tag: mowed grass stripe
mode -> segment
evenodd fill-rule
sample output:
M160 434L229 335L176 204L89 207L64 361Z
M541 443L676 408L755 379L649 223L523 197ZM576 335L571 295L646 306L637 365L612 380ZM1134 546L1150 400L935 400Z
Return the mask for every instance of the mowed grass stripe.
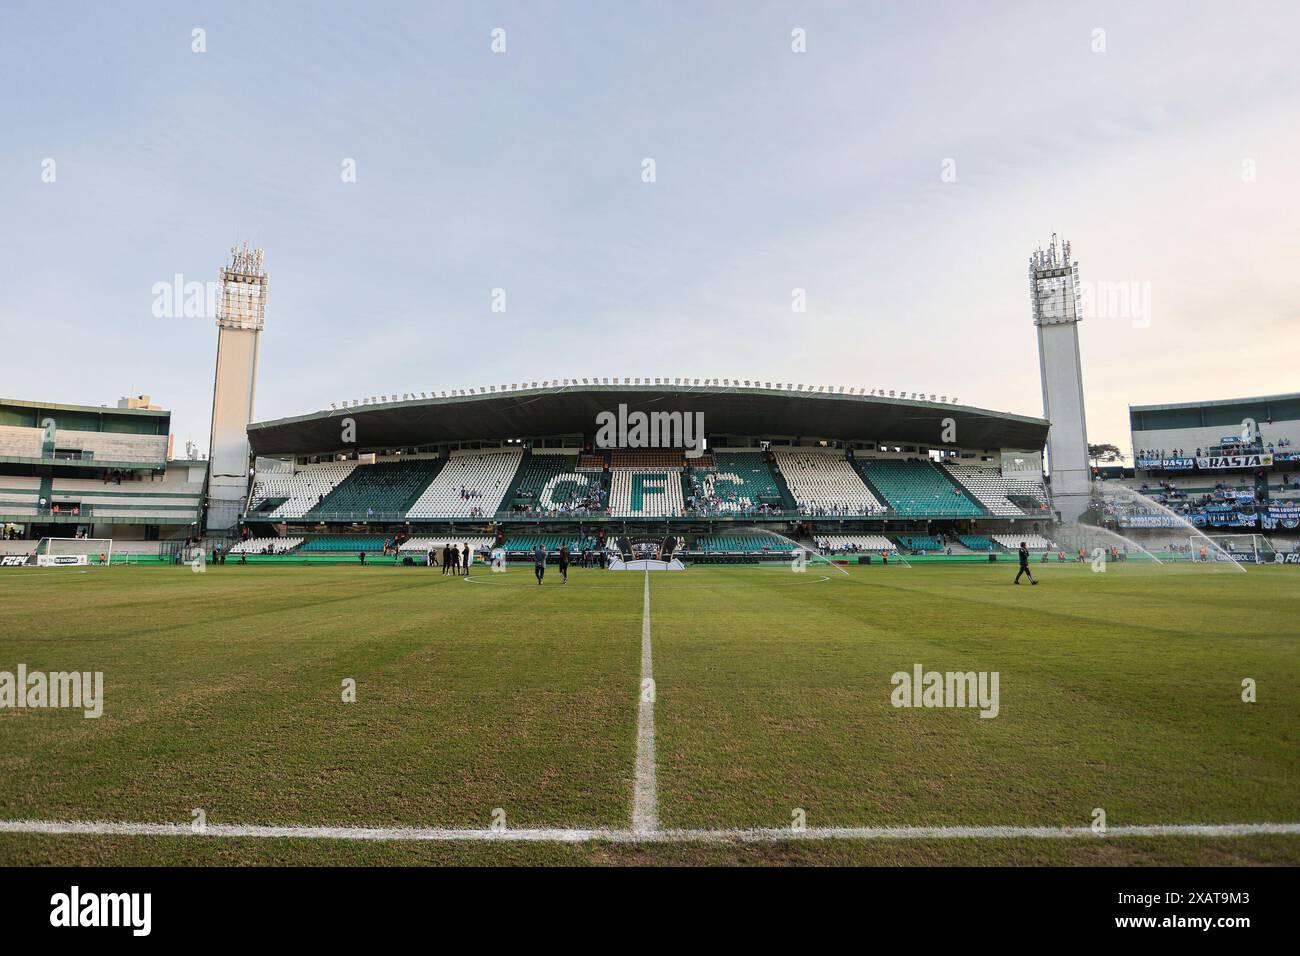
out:
M1 757L0 816L185 820L199 806L215 821L330 824L486 826L499 806L511 825L625 826L636 718L627 691L637 683L640 595L561 593L552 587L500 595L421 568L226 568L188 577L163 569L113 569L67 604L45 612L48 585L33 589L20 641L0 640L0 667L22 660L31 668L105 670L107 705L100 721L61 711L0 713L3 731L15 744ZM358 703L342 704L340 681L347 676L358 681ZM103 618L102 636L88 636L96 619ZM137 635L130 621L150 622ZM192 613L196 601L210 610Z
M1277 595L1288 569L1264 569L1248 575L1185 575L1131 565L1108 570L1105 592L1084 568L1053 568L1039 587L1011 587L994 568L856 569L853 580L812 590L751 588L740 605L714 606L697 591L665 592L656 605L660 784L663 826L783 826L800 807L811 825L1082 824L1101 805L1114 823L1300 818L1296 789L1297 657L1294 596ZM917 662L936 670L999 670L1002 715L982 721L973 710L902 710L889 706L889 676ZM1159 632L1113 616L1107 593L1157 594ZM1244 606L1270 605L1242 634L1217 639L1198 626L1201 620L1235 612L1244 586L1254 590ZM1243 705L1238 684L1244 675L1258 679L1268 699Z

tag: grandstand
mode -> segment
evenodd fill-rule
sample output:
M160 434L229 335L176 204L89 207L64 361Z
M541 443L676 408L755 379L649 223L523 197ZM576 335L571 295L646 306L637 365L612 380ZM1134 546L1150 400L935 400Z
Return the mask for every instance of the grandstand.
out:
M818 536L815 542L819 548L831 553L862 552L878 553L896 551L898 546L883 535L850 535L833 534Z
M0 477L0 511L5 515L6 521L37 516L42 480L39 476L7 475Z
M308 537L298 549L302 552L335 552L347 554L382 552L386 541L391 540L382 534L335 534Z
M250 496L248 512L263 520L290 519L302 518L345 480L357 466L357 461L338 461L305 465L290 473L272 472L268 474L259 474Z
M166 541L182 540L199 532L207 462L170 458L170 413L155 406L141 407L137 401L124 399L114 408L0 399L0 529L31 539L68 537L111 538L116 542L151 542L155 551Z
M509 517L521 512L539 515L585 515L598 514L604 510L604 493L597 476L588 471L580 471L576 453L544 454L534 451L524 463L513 491L507 495L500 509L501 517Z
M694 550L705 553L750 553L783 551L788 552L796 546L775 537L766 535L737 535L702 535L696 539Z
M1186 546L1167 540L1166 533L1191 526L1219 532L1265 532L1277 535L1286 551L1286 533L1300 527L1300 406L1300 393L1282 395L1130 407L1135 470L1113 478L1135 494L1105 496L1101 513L1106 527L1128 536L1144 533L1150 544L1169 550Z
M936 538L930 535L916 534L899 534L895 536L902 549L918 552L940 551L943 547L942 543Z
M767 554L783 539L877 552L908 540L927 551L970 555L959 534L984 542L991 533L1046 533L1053 523L1041 482L1041 455L1040 450L1047 428L1045 421L911 399L837 391L708 384L687 389L665 380L608 384L592 382L509 387L417 400L409 397L347 408L368 443L339 450L337 416L329 412L249 425L247 432L257 471L242 519L247 534L263 537L309 536L300 549L328 549L319 536L375 535L410 544L410 551L466 537L502 542L516 555L540 540L552 551L563 540L576 551L598 539L624 551L643 544L646 531L691 541L690 553ZM634 409L698 409L709 428L695 458L679 447L609 447L596 444L596 416L623 403ZM935 449L921 424L939 410L956 420L972 445ZM744 521L764 530L754 535L727 524Z
M892 535L919 540L938 533L955 549L960 537L1051 530L1046 495L1032 472L1001 473L996 449L1035 448L1046 431L1045 422L943 405L982 445L945 449L941 461L919 435L908 434L927 402L829 391L702 386L686 391L664 384L577 385L376 404L348 410L370 442L338 448L338 419L327 413L247 426L253 469L236 532L225 543L231 554L262 554L262 548L317 554L381 551L385 539L409 553L446 540L559 542L615 541L648 529L708 543L729 532L721 522L750 521L793 540L875 549ZM151 408L110 409L0 401L0 468L0 512L7 534L79 534L130 540L183 540L198 533L205 499L206 462L167 460L167 413ZM670 407L688 400L699 405L710 427L703 453L688 458L681 447L593 447L595 412L625 401L640 407ZM889 443L865 440L876 431L896 437ZM791 439L779 436L811 432L822 437ZM960 458L981 459L981 466L955 463ZM771 543L751 542L760 554Z
M549 552L557 552L562 545L566 545L571 553L579 553L585 549L593 550L597 547L595 537L581 537L558 535L523 535L509 537L502 546L507 553L532 553L539 545Z
M319 536L378 535L409 544L409 552L469 537L502 542L517 556L541 540L550 551L566 541L575 552L599 539L625 552L644 543L644 532L683 538L692 554L769 554L784 539L832 551L922 550L943 555L987 551L990 533L1046 533L1052 522L1041 480L1041 452L1015 450L1041 448L1046 422L989 412L862 394L706 386L683 390L663 379L660 385L569 383L558 389L531 386L348 408L369 444L338 450L337 421L330 412L250 425L247 431L257 470L242 522L253 536L310 535L300 550L330 548ZM700 454L688 458L683 447L597 447L593 430L599 413L623 403L632 408L698 407L709 425ZM940 406L978 445L933 449L917 423ZM339 553L382 546L366 540L335 546ZM740 520L764 530L755 534L726 525ZM871 440L873 434L893 436L890 442Z
M522 459L521 448L486 452L455 452L406 510L406 517L414 519L493 516L499 510Z
M430 550L435 551L441 561L441 551L447 544L453 544L462 549L467 542L473 554L477 556L481 552L491 548L494 542L494 538L481 536L457 538L451 534L440 537L428 536L421 536L413 537L401 542L398 547L398 552L402 554L412 553L421 554L427 554Z
M1018 550L1021 541L1025 542L1030 551L1041 551L1056 550L1056 545L1047 538L1038 534L1026 533L1021 535L1007 534L993 534L989 536L995 543L1008 550Z
M391 521L405 516L442 468L443 459L418 458L413 459L389 460L357 465L336 485L305 513L304 517L319 520L349 521L374 520L378 515Z
M935 517L973 517L983 515L985 510L965 494L961 486L931 462L911 459L881 458L863 458L854 462L862 475L881 495L897 516L922 518Z
M685 505L682 483L682 473L681 469L650 467L617 467L611 469L610 514L615 517L658 517L679 516L684 513Z
M992 515L1004 517L1020 517L1027 514L1036 515L1047 507L1046 497L1041 484L1019 478L1010 478L993 469L970 465L947 463L943 467L962 487Z
M256 537L243 540L229 547L229 553L233 555L246 554L286 554L297 548L304 543L305 537Z
M693 465L685 471L688 511L698 515L752 515L757 513L780 512L786 510L785 498L762 453L749 451L718 451L712 457L712 465Z
M885 506L864 483L860 475L840 453L832 451L794 450L776 449L774 455L777 467L792 495L800 512L805 514L864 515L884 514Z

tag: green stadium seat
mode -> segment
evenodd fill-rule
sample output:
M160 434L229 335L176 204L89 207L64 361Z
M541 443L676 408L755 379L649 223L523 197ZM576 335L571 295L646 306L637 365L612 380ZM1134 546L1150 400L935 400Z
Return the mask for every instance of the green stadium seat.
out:
M868 482L886 497L888 503L900 517L940 518L975 517L986 514L985 510L965 495L959 486L929 461L901 459L861 458L856 460L857 467Z
M894 536L904 550L915 551L937 551L942 550L942 545L935 537L927 535L909 535L899 534Z
M324 535L307 538L298 550L304 552L381 552L387 536L383 535Z
M534 452L530 457L511 499L503 502L499 513L501 517L508 517L521 511L551 514L594 514L603 512L599 473L578 470L577 454L550 454Z
M322 520L365 520L369 518L404 516L411 505L435 477L443 464L443 459L424 458L361 464L356 467L316 505L307 511L306 517Z
M520 536L508 538L505 542L504 549L508 552L533 552L539 544L549 552L558 551L561 545L567 545L571 553L580 552L585 548L595 550L596 544L595 538L589 537L557 536Z
M762 510L763 504L782 509L781 491L763 455L757 452L721 452L713 454L714 468L699 469L688 467L685 473L688 511L698 514L751 514Z

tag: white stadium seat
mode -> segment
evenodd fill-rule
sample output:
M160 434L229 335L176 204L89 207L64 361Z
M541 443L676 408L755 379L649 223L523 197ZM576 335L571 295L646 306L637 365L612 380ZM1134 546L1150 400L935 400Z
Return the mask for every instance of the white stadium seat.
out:
M1038 551L1055 550L1056 546L1044 536L1037 534L992 534L987 536L1004 547L1013 551L1018 549L1021 541L1025 541L1029 551Z
M285 553L301 545L305 539L301 537L258 537L247 539L230 547L228 554L261 554L264 550L270 553L278 554Z
M475 514L490 518L496 514L522 460L522 449L453 455L408 511L407 518L414 519L448 517L466 517ZM462 491L471 493L467 498Z
M1046 498L1041 485L1028 479L1004 477L998 470L971 465L946 463L944 467L958 481L994 516L1023 516L1028 511L1009 499L1010 495L1033 500L1041 505L1046 505Z
M850 514L867 514L884 512L884 506L873 494L850 463L838 452L812 452L773 449L777 465L796 502L801 509L825 509Z
M351 473L359 463L355 461L345 461L299 466L293 475L270 473L256 478L249 504L250 513L262 501L283 498L288 499L272 510L258 515L259 518L277 519L282 518L301 518Z
M833 552L858 551L876 553L883 551L896 552L898 547L886 537L882 535L822 535L815 538L817 546Z
M426 554L431 550L437 551L440 562L442 549L449 544L453 544L460 550L467 542L475 555L485 549L489 549L495 541L492 537L466 537L457 538L444 535L431 537L425 536L410 538L400 544L398 549L399 553L411 553Z
M647 467L637 468L611 468L610 515L617 517L649 516L654 517L680 516L684 512L685 503L682 490L681 469ZM641 481L637 482L637 476L643 476Z

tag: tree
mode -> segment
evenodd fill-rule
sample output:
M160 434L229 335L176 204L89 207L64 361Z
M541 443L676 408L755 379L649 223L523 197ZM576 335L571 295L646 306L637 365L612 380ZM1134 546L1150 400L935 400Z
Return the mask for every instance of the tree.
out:
M1101 462L1113 463L1122 461L1124 456L1117 445L1111 444L1089 444L1088 449L1089 458L1095 465Z

